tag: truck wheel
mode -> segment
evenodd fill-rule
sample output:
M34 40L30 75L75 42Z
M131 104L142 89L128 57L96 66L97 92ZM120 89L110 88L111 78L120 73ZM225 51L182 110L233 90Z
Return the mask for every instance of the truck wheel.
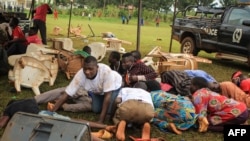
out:
M189 37L185 37L181 43L181 53L194 54L192 55L197 56L199 51L199 50L196 49L195 44L193 38Z

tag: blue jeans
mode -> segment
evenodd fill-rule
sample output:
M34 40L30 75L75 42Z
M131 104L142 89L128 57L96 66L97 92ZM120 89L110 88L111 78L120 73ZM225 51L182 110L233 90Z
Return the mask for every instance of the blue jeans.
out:
M89 93L88 91L89 95L91 95L92 99L92 111L95 113L100 113L102 111L102 107L104 99L104 95L102 95L90 94L90 91ZM119 89L112 91L111 96L111 98L109 106L108 111L107 113L111 113L111 110L113 103L115 100L120 90L120 87Z

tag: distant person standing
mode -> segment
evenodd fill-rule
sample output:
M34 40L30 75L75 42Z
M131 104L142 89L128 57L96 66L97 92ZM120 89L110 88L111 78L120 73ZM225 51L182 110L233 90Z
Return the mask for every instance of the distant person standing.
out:
M91 19L91 13L88 14L89 22Z
M54 14L53 12L54 16L54 19L57 20L58 18L58 12L55 8L54 10Z
M84 18L85 14L84 10L82 13L82 18Z
M122 24L125 24L125 21L126 19L124 15L122 17Z
M155 20L156 24L156 27L159 27L160 19L158 15Z
M51 8L50 8L48 4L43 4L39 6L32 11L34 15L33 20L34 20L33 22L33 26L37 28L39 31L42 39L42 43L46 45L47 44L46 37L46 14L52 14L53 12Z

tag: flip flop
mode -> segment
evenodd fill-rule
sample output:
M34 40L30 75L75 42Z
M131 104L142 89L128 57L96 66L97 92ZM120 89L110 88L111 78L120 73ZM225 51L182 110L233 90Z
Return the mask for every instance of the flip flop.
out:
M97 132L91 132L91 136L92 135L99 138L104 139L109 139L113 137L113 136L114 135L106 130L102 129Z
M125 135L126 121L123 120L119 122L118 125L117 129L116 136L117 141L125 141Z

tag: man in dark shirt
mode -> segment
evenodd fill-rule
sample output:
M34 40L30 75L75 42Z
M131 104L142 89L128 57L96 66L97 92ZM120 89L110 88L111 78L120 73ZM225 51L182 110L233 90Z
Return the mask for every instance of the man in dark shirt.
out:
M122 65L123 67L126 71L124 75L124 78L125 86L128 86L133 87L134 84L139 81L153 80L157 77L157 73L150 67L145 65L144 63L140 62L135 62L135 60L134 56L130 53L124 53L122 57Z

